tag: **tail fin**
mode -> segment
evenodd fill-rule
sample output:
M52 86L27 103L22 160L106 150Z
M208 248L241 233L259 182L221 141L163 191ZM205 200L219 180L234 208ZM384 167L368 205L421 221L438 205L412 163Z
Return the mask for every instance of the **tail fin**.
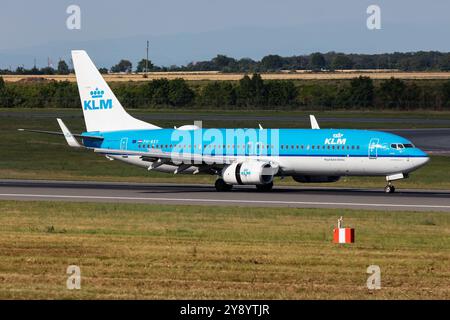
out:
M75 50L71 52L77 81L87 131L111 131L126 130L149 129L159 129L159 127L134 118L126 112L85 51L81 50Z

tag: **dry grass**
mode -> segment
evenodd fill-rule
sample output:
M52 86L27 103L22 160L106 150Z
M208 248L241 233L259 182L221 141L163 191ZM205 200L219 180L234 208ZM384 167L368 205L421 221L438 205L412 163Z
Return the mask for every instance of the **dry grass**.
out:
M51 202L25 202L1 201L0 209L0 298L38 299L71 298L124 299L145 298L170 299L231 298L254 299L258 298L293 299L311 298L412 299L450 299L450 219L447 213L386 212L279 208L247 208L114 204L90 204ZM347 223L356 228L356 244L341 246L331 243L332 232L337 216L343 214ZM382 289L375 292L369 291L365 286L367 265L379 264L382 274ZM82 290L69 291L65 287L66 269L69 264L79 265L82 273Z
M261 75L263 79L278 80L283 80L287 79L294 80L328 80L349 79L360 76L368 76L374 79L388 79L392 77L403 79L450 79L450 72L415 72L383 71L377 72L373 71L319 72L294 72L264 73ZM105 80L109 82L136 81L146 81L163 78L171 79L180 78L191 81L213 80L218 81L228 80L229 81L237 81L243 77L245 73L223 73L212 71L206 71L202 72L150 72L145 79L142 74L110 74L104 75ZM34 76L22 75L6 75L2 76L5 81L14 82L27 80L30 81L34 78L43 78L51 80L63 81L66 80L73 82L77 81L74 74L69 75Z

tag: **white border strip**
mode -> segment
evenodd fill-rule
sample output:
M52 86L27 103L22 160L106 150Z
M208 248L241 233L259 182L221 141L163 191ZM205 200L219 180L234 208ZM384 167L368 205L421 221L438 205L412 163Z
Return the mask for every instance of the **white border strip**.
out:
M292 201L262 200L222 199L197 199L175 198L151 197L133 197L111 196L88 196L66 195L28 194L0 194L0 197L47 198L64 199L80 199L103 200L135 200L162 201L185 202L190 202L194 203L196 202L215 203L213 202L222 203L230 203L269 204L281 204L304 205L331 205L354 206L385 207L396 207L419 208L435 208L450 209L450 205L425 205L403 204L370 203L360 203L338 202L314 202Z

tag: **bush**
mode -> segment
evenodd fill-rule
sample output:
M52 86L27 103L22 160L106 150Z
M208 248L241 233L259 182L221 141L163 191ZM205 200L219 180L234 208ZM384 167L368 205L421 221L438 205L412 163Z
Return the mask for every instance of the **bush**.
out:
M266 85L267 103L268 106L291 106L295 104L296 98L298 93L296 88L293 82L289 81L269 81Z
M443 84L441 88L443 103L442 103L444 107L449 108L450 108L450 79Z
M379 99L381 107L388 108L398 108L402 105L406 89L406 85L403 80L397 79L392 77L391 79L383 81L380 86L378 92Z
M368 77L364 77L360 76L360 77L352 79L350 83L349 96L349 105L352 107L369 107L373 106L374 100L374 87L372 79Z
M232 106L236 105L236 92L235 88L231 83L227 82L220 82L216 81L207 84L202 88L199 99L199 103L204 106L222 107L225 106Z
M192 89L187 85L185 79L176 79L169 81L168 92L168 96L169 104L173 106L186 106L192 103L194 99L194 93Z
M188 83L182 79L169 80L161 79L145 82L113 82L110 86L125 108L151 108L165 106L176 108L183 108L187 106L193 106L195 101L198 105L214 108L236 107L247 108L306 108L311 109L320 108L324 109L347 108L369 108L379 107L383 108L412 109L418 108L441 109L450 107L450 81L404 81L393 78L378 83L365 76L350 80L324 81L263 80L259 74L245 76L237 82L222 81ZM80 108L80 101L76 83L51 81L40 78L34 78L18 82L5 82L0 76L0 107L51 108Z

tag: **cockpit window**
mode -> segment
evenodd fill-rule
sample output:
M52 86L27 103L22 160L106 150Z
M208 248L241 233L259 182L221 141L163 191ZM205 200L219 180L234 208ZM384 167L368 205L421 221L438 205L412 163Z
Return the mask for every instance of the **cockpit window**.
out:
M391 144L391 148L393 149L397 149L397 150L405 148L413 148L415 147L411 144L404 144L398 143L396 144Z

